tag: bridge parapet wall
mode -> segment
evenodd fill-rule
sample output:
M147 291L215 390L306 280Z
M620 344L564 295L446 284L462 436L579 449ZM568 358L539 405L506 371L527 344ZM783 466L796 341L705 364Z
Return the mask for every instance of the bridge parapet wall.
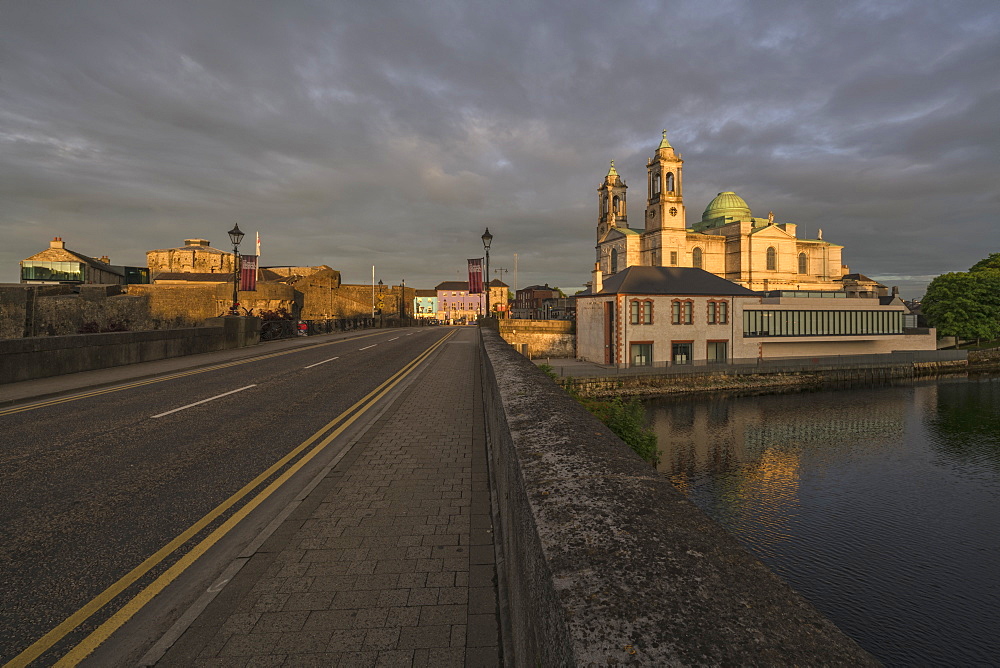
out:
M207 319L205 327L199 327L131 332L119 332L24 338L0 340L0 384L78 372L253 345L259 342L260 320L256 318L228 317Z
M511 665L879 665L871 657L701 511L531 363L504 342L496 332L481 327L483 347L482 365L494 500L494 526L501 593L505 662Z

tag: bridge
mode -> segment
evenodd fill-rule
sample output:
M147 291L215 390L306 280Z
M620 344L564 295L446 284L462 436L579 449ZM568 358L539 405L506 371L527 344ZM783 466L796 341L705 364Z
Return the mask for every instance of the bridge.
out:
M0 657L10 665L513 665L876 664L872 658L745 550L491 329L442 327L337 333L0 385L0 427L6 435L0 495L6 537L0 569L8 603L0 610Z

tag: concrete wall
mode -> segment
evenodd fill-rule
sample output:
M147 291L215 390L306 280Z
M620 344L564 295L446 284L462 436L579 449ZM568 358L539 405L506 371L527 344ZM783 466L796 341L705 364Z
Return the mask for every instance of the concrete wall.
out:
M180 356L253 345L259 341L260 320L254 318L212 318L204 327L134 332L120 332L25 338L0 341L0 383L14 382Z
M522 345L527 345L527 356L533 359L546 357L557 358L575 358L576 337L575 332L575 323L570 321L504 319L498 321L499 333L504 340L522 350Z
M484 349L482 364L494 498L494 529L498 546L505 663L517 666L624 665L877 665L874 660L704 514L554 383L489 329L481 327Z

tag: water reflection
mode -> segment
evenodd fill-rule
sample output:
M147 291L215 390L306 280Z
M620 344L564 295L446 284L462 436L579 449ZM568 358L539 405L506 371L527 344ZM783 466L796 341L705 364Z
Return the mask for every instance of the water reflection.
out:
M998 379L971 381L962 379L901 386L763 396L648 401L649 415L663 453L660 468L692 500L746 543L756 554L881 660L891 665L962 665L1000 661L1000 575L1000 390Z

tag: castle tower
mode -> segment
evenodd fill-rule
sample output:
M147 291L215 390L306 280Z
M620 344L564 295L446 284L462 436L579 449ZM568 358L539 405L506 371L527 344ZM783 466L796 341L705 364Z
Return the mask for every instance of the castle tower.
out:
M647 203L645 221L645 228L647 232L664 229L686 227L686 215L683 200L683 181L682 177L683 161L680 154L676 153L668 141L664 129L662 139L653 157L647 165Z
M627 186L615 169L613 160L604 181L598 189L599 216L597 230L597 240L599 244L612 227L628 227L627 220L626 195Z

